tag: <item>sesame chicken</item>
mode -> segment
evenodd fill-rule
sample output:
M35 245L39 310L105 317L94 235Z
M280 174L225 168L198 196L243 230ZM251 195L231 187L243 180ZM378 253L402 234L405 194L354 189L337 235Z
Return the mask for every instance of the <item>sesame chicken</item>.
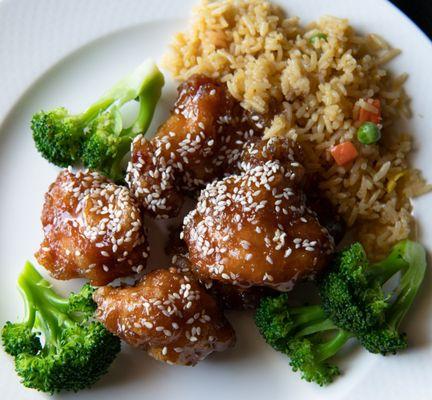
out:
M39 263L49 270L53 277L63 280L82 277L88 278L93 285L104 285L119 277L133 275L142 271L145 267L149 249L139 209L127 188L114 184L98 173L89 171L73 173L70 168L61 172L46 194L42 215L42 221L44 232L44 239L38 251L35 255Z
M268 287L252 286L246 288L224 283L214 280L203 282L199 279L199 276L195 276L205 288L209 294L213 296L223 310L251 310L256 309L263 297L272 295L276 292ZM179 238L180 229L174 229L170 232L169 239L169 243L166 248L166 253L172 256L172 265L182 270L183 272L194 273L194 268L192 268L186 244L183 240Z
M296 281L305 278L310 278L325 267L330 255L334 249L334 241L328 232L319 222L316 213L308 208L303 188L305 171L301 163L301 150L287 139L273 138L269 140L250 144L245 151L240 173L209 184L200 194L196 208L185 217L183 235L189 250L189 255L194 271L203 281L214 280L244 287L256 285L271 287L281 291L291 290Z
M214 351L223 351L235 344L235 332L218 307L216 302L200 285L193 276L177 268L172 268L155 270L146 275L134 286L112 287L108 286L100 288L94 293L94 299L97 304L96 317L113 333L131 345L146 350L149 355L158 360L171 364L194 365L205 358Z
M147 213L160 218L166 218L176 216L181 206L184 192L195 192L209 182L235 170L240 159L244 145L248 141L262 137L265 122L261 116L251 114L243 109L237 101L228 93L226 85L203 75L194 75L179 86L177 99L174 109L168 119L159 129L156 136L149 141L140 134L133 142L131 160L128 166L126 180L132 192Z

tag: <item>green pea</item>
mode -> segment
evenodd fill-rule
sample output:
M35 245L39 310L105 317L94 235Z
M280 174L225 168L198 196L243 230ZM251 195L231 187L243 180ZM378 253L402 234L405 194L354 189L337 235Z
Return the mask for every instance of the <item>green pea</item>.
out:
M367 145L375 143L379 141L381 137L381 132L377 125L375 123L369 122L364 122L358 129L357 133L357 137L360 143Z
M314 33L309 39L309 42L312 44L314 44L316 40L320 40L321 39L327 41L327 35L323 33L319 32L316 32L318 33Z

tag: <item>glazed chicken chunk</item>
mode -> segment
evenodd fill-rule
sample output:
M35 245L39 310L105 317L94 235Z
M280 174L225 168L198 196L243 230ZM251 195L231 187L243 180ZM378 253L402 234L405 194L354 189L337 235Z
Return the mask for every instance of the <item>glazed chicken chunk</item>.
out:
M219 309L215 301L199 284L191 275L176 268L154 270L142 278L135 286L114 288L109 286L100 288L94 293L94 299L97 304L96 316L110 331L124 340L130 345L144 349L148 354L156 359L171 364L194 365L214 351L224 351L235 343L235 334L231 326Z
M213 296L221 308L225 310L251 310L256 309L263 297L272 295L276 292L269 287L259 286L252 286L246 288L225 283L214 280L202 282L198 276L194 276L205 288L209 294ZM176 229L171 231L168 244L166 248L166 253L172 256L172 262L173 266L180 268L183 272L194 273L194 269L190 261L186 244L179 236L180 230Z
M148 245L139 209L127 188L115 185L96 172L87 171L74 173L69 169L61 172L46 194L42 215L44 238L39 250L35 255L39 263L49 270L56 279L88 278L93 285L104 285L119 277L132 275L141 271L145 267L148 256Z
M334 247L333 239L325 228L321 226L315 213L308 208L302 186L305 170L297 160L301 159L300 150L287 140L273 139L255 144L250 144L245 154L241 173L211 183L201 192L196 208L185 217L183 235L188 247L190 260L195 273L204 281L213 279L222 282L245 287L254 285L269 286L281 291L290 290L298 279L312 277L325 266Z
M160 218L176 216L182 204L183 191L192 192L203 187L209 182L234 168L240 159L244 144L252 138L261 137L263 129L263 120L258 115L249 115L234 98L229 95L225 85L203 75L195 75L180 85L178 97L173 111L168 119L159 129L156 136L149 141L141 135L136 138L132 146L131 162L129 163L126 180L131 190L145 211Z

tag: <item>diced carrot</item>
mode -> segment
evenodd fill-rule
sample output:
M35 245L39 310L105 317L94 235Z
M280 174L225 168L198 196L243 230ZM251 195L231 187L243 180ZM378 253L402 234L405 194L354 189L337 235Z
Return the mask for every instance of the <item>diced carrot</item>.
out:
M358 121L361 122L372 122L378 125L381 121L381 104L379 99L367 99L366 102L370 104L377 109L377 113L369 111L363 108L360 108L358 117Z
M357 150L351 141L347 141L334 146L331 149L331 154L338 165L343 165L355 159L358 155Z

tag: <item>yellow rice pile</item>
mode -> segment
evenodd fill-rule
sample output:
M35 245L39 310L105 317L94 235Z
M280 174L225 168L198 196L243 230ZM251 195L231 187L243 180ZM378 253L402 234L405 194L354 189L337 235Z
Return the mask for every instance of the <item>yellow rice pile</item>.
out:
M287 135L301 143L304 149L306 166L321 177L320 189L334 204L370 254L377 257L386 252L390 245L404 238L415 235L411 213L410 197L420 195L431 188L424 183L419 171L410 169L407 159L412 147L410 135L396 133L394 122L401 116L406 118L410 115L408 99L402 87L408 75L394 77L382 66L400 53L376 35L359 36L349 25L347 20L326 16L304 28L296 17L286 18L282 10L268 2L257 0L223 0L219 1L203 1L194 11L193 22L187 31L176 36L170 52L164 62L176 79L183 80L196 73L202 73L218 78L227 83L230 92L246 108L257 112L274 114L272 124L266 129L266 136ZM357 125L355 121L360 107L370 107L364 100L372 97L381 99L383 122L383 137L378 145L361 145L356 138ZM360 155L353 163L342 167L336 165L329 151L334 145L351 139ZM328 39L308 40L317 32L326 34Z

